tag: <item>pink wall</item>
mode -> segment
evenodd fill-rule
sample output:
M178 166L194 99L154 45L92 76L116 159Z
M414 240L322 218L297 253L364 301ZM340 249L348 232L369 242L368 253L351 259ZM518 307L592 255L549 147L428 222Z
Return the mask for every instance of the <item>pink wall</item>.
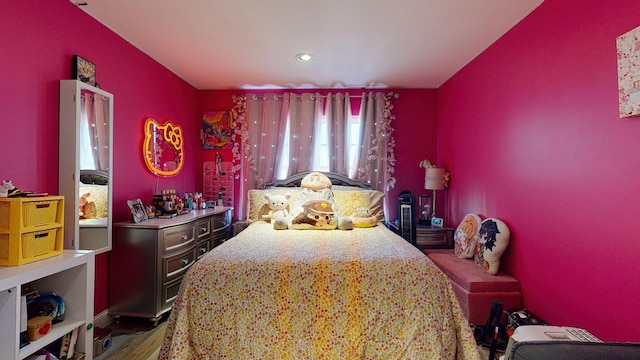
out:
M157 179L146 170L141 157L143 123L148 116L163 122L169 120L183 126L187 146L185 153L186 159L199 159L198 138L199 134L197 90L91 18L67 0L31 1L4 2L0 16L0 42L2 49L0 60L0 94L2 134L0 144L0 153L4 154L0 163L0 179L10 179L19 189L44 191L55 194L58 187L58 80L71 78L71 57L76 53L94 62L97 68L97 80L103 89L114 94L114 221L121 221L131 217L125 200L139 197L149 202ZM108 254L100 254L96 262L96 314L108 308ZM159 180L160 188L174 188L181 192L195 190L196 161L186 162L181 174L175 178Z
M637 277L640 225L637 206L640 201L640 119L618 119L616 37L639 25L640 2L633 0L598 1L547 0L541 6L438 90L438 158L453 173L449 196L449 217L458 221L467 213L477 213L484 217L496 217L505 221L511 228L511 243L504 257L504 269L520 280L524 296L524 306L550 323L585 327L604 340L640 340L638 305L640 290Z

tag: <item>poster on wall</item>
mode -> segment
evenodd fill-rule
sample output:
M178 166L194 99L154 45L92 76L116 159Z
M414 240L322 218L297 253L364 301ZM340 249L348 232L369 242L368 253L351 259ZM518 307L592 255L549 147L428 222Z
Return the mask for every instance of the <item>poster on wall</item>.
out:
M640 27L638 27L616 38L617 54L619 97L619 114L620 118L632 117L640 115Z
M233 145L231 140L233 120L231 111L207 111L203 113L203 149L232 149Z

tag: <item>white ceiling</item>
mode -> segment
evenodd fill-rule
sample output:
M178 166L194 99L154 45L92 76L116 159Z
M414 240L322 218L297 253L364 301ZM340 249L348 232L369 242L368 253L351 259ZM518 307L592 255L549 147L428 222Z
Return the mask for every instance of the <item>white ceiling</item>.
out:
M74 3L84 2L80 8L152 58L198 89L323 88L437 88L538 6L542 0L219 0L69 0ZM295 60L295 54L309 51L316 57L312 63L300 63Z

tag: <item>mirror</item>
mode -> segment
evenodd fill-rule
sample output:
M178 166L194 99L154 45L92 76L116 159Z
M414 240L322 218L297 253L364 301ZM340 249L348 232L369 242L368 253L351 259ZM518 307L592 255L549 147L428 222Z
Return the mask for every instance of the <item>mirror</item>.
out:
M59 177L59 193L65 196L65 248L88 250L94 250L98 253L111 250L112 177L113 111L113 95L100 89L76 80L61 80L60 85Z
M183 166L183 140L181 127L170 122L161 125L152 118L148 118L145 122L145 130L144 128L145 137L143 145L143 156L148 169L154 174L166 177L178 175Z

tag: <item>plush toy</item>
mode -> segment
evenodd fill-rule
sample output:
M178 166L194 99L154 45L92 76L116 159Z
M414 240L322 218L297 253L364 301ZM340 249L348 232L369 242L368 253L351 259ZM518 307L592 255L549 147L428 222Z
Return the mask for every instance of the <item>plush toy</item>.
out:
M263 196L265 196L269 210L268 214L262 216L265 220L269 221L273 220L274 224L280 221L285 221L288 215L289 200L291 197L291 193L279 194L273 194L267 193Z
M329 178L325 175L319 172L311 172L304 177L301 181L301 188L313 191L322 191L325 189L332 189L332 184Z
M11 180L7 181L8 180L3 180L3 182L1 186L0 187L0 197L8 197L13 195L19 192L19 190L14 186L13 185Z
M81 195L79 199L79 216L80 218L84 218L85 216L85 207L88 202L88 199L91 194L89 193L85 193Z
M359 228L370 227L377 226L378 220L376 216L372 215L370 209L362 207L355 209L350 217L354 227Z
M14 188L13 184L12 186L12 181L9 181L3 180L2 186L0 186L0 197L8 197L8 192Z
M292 229L336 229L348 230L353 228L353 221L348 217L341 216L339 210L336 206L331 181L327 176L319 172L311 172L304 177L301 181L301 190L292 208L288 227ZM327 222L321 226L310 226L309 223L314 221L308 216L314 211L319 211L316 207L317 203L314 203L315 200L326 200L325 204L330 204L331 210L330 219L323 219ZM313 215L314 219L316 215L320 218L324 213L320 212Z
M302 211L297 214L291 221L290 228L297 229L335 229L337 226L337 218L335 217L334 204L327 200L318 199L320 200L312 200L305 202L302 206Z

